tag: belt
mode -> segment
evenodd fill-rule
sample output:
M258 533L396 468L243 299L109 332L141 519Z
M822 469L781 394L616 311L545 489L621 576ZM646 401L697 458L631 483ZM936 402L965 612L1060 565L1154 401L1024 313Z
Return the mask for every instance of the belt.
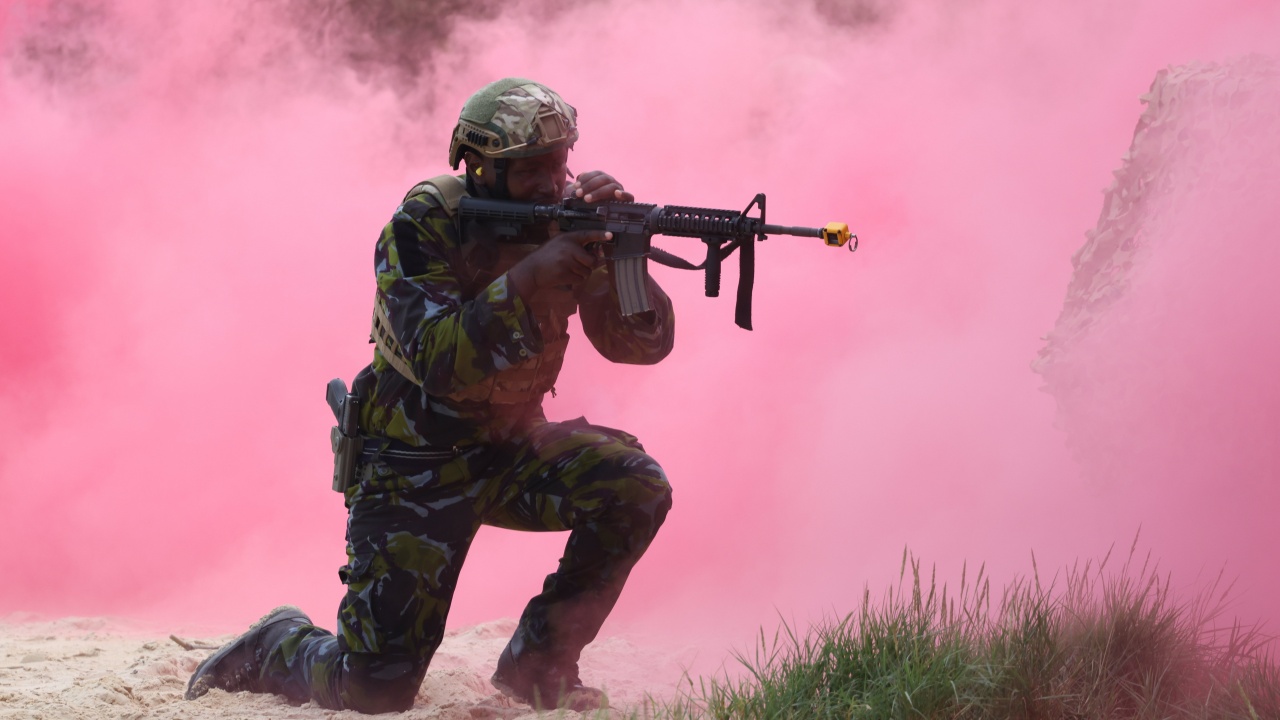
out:
M442 447L415 447L399 441L382 438L365 438L364 446L360 455L359 461L365 463L375 462L383 459L397 461L431 461L450 460L461 455L463 451L456 446Z

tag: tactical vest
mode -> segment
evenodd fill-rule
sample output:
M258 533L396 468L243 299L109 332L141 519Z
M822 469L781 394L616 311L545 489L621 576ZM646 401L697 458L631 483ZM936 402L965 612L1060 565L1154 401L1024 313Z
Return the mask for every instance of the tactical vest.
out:
M547 391L552 391L562 365L569 338L567 331L568 318L577 311L577 302L571 291L550 288L539 290L535 314L543 341L543 351L514 366L498 372L477 383L447 396L450 400L502 404L524 403L539 400ZM472 299L513 266L540 246L533 244L483 242L475 238L464 237L461 252L463 263L458 270L464 301ZM415 384L421 386L422 380L418 378L393 333L385 305L379 297L375 302L372 335L379 351L394 369ZM465 183L461 177L444 175L419 183L406 195L406 199L423 194L429 195L455 220L460 199L465 193Z

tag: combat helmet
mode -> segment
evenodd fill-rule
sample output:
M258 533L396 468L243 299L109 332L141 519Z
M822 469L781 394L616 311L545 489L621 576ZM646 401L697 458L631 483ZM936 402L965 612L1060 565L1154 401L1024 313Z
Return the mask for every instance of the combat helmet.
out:
M465 103L454 131L449 151L450 166L456 171L465 152L469 150L486 157L501 160L539 155L562 146L572 147L579 136L576 124L576 110L551 89L539 83L523 78L506 78L489 84L478 91Z

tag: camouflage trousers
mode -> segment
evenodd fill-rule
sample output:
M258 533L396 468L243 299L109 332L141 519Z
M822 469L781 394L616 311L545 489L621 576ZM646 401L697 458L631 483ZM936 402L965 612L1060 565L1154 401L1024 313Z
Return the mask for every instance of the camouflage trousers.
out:
M348 564L338 571L348 590L339 607L337 635L313 626L298 627L267 651L262 674L265 688L299 702L311 700L324 707L374 713L404 710L412 706L432 656L442 639L451 599L470 545L481 524L528 531L571 531L560 563L525 609L509 648L520 660L575 668L581 649L593 640L618 598L630 570L646 550L671 507L671 491L663 472L632 435L577 420L561 423L539 420L515 443L475 446L454 460L432 467L396 467L378 461L362 469L360 485L348 490Z

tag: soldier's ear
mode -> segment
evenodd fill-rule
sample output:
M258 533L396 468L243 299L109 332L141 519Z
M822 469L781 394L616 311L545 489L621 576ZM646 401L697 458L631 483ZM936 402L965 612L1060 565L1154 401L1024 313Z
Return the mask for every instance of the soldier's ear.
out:
M488 179L493 175L492 168L486 173L486 166L492 163L479 155L475 155L473 162L468 165L468 170L475 178L483 180L488 184Z

